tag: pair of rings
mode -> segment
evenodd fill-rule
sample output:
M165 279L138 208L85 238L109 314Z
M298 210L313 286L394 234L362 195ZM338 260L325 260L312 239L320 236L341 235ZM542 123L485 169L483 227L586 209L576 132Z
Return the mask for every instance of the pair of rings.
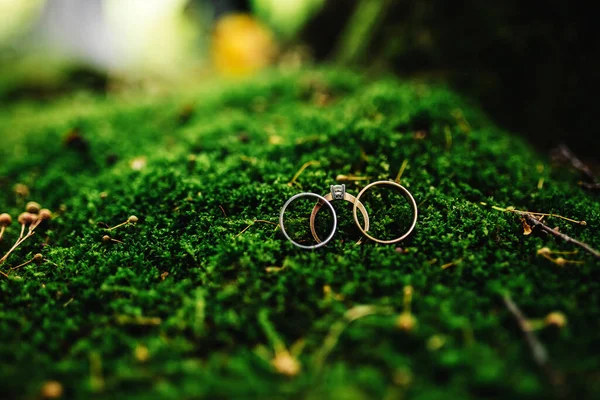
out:
M324 196L321 196L314 193L307 192L296 194L286 201L281 210L280 215L280 226L285 237L293 244L298 247L305 249L315 249L325 245L334 237L337 227L337 216L331 202L337 200L342 200L347 201L353 204L353 217L357 226L364 236L376 242L386 244L390 244L399 242L408 237L415 227L417 220L418 211L416 202L410 192L405 188L399 184L392 181L378 181L365 186L356 197L351 195L345 191L345 185L332 185L330 193ZM364 206L359 200L367 190L375 186L391 186L399 189L409 202L413 210L413 215L412 222L407 232L396 238L391 240L384 240L376 238L368 233L370 223L368 214ZM311 233L317 244L313 245L304 245L293 240L285 229L284 219L284 215L288 207L292 202L301 197L313 197L318 200L310 215L310 225ZM314 223L317 213L326 204L332 213L333 219L333 227L326 239L321 241L317 234ZM359 221L358 215L359 210L363 219L364 229ZM357 242L360 243L362 239Z

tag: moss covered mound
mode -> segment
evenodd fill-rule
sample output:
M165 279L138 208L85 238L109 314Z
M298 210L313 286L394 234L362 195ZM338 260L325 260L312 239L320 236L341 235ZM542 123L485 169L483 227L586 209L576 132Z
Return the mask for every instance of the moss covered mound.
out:
M599 262L585 252L562 256L583 263L560 266L537 254L541 247L571 252L575 247L536 230L526 237L517 215L491 208L513 206L587 221L587 227L549 217L548 223L596 248L600 247L598 197L580 189L572 172L555 168L520 139L497 128L478 111L447 89L387 79L374 81L341 71L319 70L293 74L274 73L243 84L224 84L222 89L200 91L186 98L125 100L80 96L44 105L21 104L1 111L0 210L16 217L30 199L57 212L0 267L5 272L42 252L45 262L26 265L0 278L0 389L3 398L33 398L54 388L47 381L59 381L66 396L110 398L118 394L128 398L260 397L265 398L397 398L406 395L422 398L526 397L545 398L559 392L578 399L598 395L600 296ZM355 244L349 203L335 203L342 222L335 240L316 252L294 248L273 224L253 221L258 219L276 223L283 201L302 190L325 194L340 175L392 180L406 161L401 180L419 202L420 217L414 234L399 245ZM517 322L502 300L507 293L531 320L550 357L551 367L565 383L555 382L535 362ZM563 327L544 326L543 319L552 311L563 312L569 322ZM20 231L13 222L0 245L0 255L8 250ZM28 186L31 194L23 200L12 191L17 182ZM134 214L139 221L108 232L105 228L125 221ZM354 194L369 181L349 181L346 189ZM318 161L308 166L292 185L288 184L304 163ZM103 242L104 234L120 241Z

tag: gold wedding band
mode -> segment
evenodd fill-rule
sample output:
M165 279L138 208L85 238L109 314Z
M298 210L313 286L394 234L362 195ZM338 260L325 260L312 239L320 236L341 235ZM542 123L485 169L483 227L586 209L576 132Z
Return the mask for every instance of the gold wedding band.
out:
M368 238L376 242L386 244L391 244L399 242L403 240L411 234L415 227L418 214L417 205L413 197L409 191L401 185L392 181L377 181L365 186L358 194L355 199L353 210L353 216L356 224L363 234ZM384 240L376 238L367 233L366 229L363 229L359 222L357 212L360 202L359 200L365 192L375 186L392 186L400 190L409 201L413 209L413 218L411 226L406 233L399 237L391 240Z

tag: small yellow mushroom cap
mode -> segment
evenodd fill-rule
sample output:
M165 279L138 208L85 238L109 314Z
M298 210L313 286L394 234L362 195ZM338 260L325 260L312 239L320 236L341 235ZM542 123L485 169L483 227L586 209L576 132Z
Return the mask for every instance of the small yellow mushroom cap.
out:
M31 201L26 204L26 211L30 213L36 214L40 211L41 207L42 206L38 203L33 201Z
M24 212L19 215L18 219L18 223L27 225L32 223L36 221L37 220L37 216L28 212Z
M20 184L16 184L13 189L15 194L23 198L28 197L30 192L29 193L29 189L26 185L22 184L18 183Z
M0 227L5 227L11 224L12 222L12 218L9 214L5 213L1 213L3 214L0 214Z
M48 220L52 218L52 212L48 209L41 209L38 215L40 219L44 220Z
M137 223L138 221L138 217L134 215L132 215L128 218L127 222L130 223Z

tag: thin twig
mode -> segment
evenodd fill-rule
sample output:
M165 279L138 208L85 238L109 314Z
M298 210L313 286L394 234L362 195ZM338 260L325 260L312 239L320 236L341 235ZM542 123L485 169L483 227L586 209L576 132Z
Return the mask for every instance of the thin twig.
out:
M441 268L442 269L444 270L451 267L459 265L463 260L463 258L462 258L455 260L442 265Z
M23 238L23 232L21 235L10 250L0 259L0 265L4 263L8 258L11 253L21 244L30 237L33 236L34 232L33 231L29 231L27 235ZM23 226L22 233L24 229L24 224Z
M289 181L288 186L292 186L297 183L296 181L298 178L304 171L307 168L311 165L318 165L320 164L317 160L313 160L303 164L298 171L294 176L290 182Z
M30 260L25 262L15 267L10 268L9 273L20 268L28 265L34 262L34 259L32 259Z
M551 228L540 221L530 214L524 214L524 215L528 222L532 223L533 225L538 226L545 231L553 235L562 239L567 242L570 242L582 248L597 258L600 258L600 252L592 248L585 243L581 242Z
M524 216L528 215L543 216L554 217L558 218L577 224L585 226L588 224L584 220L580 221L565 217L557 214L547 213L534 212L514 209L515 208L504 208L496 206L492 206L493 209L500 211L508 212L512 212Z
M591 181L595 183L599 183L597 178L589 167L576 157L574 153L565 145L561 144L558 148L558 150L563 157L570 162L572 166L588 177Z
M256 223L258 222L265 223L277 226L279 226L279 224L271 221L263 220L255 220L246 227L239 233L235 236L235 238L239 237L241 235L245 232Z
M330 353L331 353L337 344L341 335L344 331L352 322L365 317L373 315L388 315L393 313L392 308L370 305L358 305L346 311L344 317L331 325L330 329L315 357L314 363L317 369L321 369Z
M544 368L549 364L549 359L547 351L531 329L529 322L518 306L514 303L509 294L503 296L504 302L509 311L513 314L519 325L532 352L534 361L541 367Z
M579 182L579 185L585 188L595 190L600 190L600 183L593 183Z
M336 181L340 182L351 181L362 181L371 179L370 177L364 176L346 175L340 174L336 176Z
M119 224L115 226L111 227L108 228L107 231L111 231L127 224L128 224L128 221L126 221L124 222Z
M539 340L535 334L529 321L517 305L513 301L509 295L505 293L503 300L507 308L515 318L525 338L527 343L531 350L532 354L534 360L547 376L552 384L559 389L561 396L565 396L566 390L563 384L563 379L562 375L551 367L547 350Z
M493 209L505 212L512 212L522 216L533 225L538 226L545 231L568 242L570 242L582 248L597 258L600 258L600 253L585 243L579 241L551 228L542 222L541 220L544 216L560 218L564 220L584 226L587 225L586 221L579 221L558 215L554 214L543 213L517 210L513 208L505 208L494 206L492 206ZM487 204L483 203L481 204L485 205Z

